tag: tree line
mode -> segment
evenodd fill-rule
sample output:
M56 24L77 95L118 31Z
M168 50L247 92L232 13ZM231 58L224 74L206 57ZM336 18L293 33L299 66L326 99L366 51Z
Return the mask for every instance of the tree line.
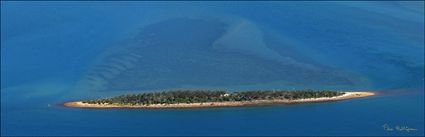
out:
M315 90L272 90L266 91L262 90L252 91L245 91L229 93L225 91L221 90L175 90L171 91L167 91L149 93L131 94L123 95L115 97L109 98L104 98L92 100L88 100L82 101L83 103L96 104L114 104L137 105L164 104L187 103L217 102L230 101L244 101L261 100L284 99L292 100L297 99L312 98L327 97L331 97L338 96L344 94L343 92L339 92L327 90L313 91Z

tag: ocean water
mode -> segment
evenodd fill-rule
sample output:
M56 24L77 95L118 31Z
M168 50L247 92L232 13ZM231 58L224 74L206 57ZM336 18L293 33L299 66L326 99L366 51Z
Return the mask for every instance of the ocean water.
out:
M424 136L424 2L414 2L199 2L11 2L1 1L1 136L24 135L249 135L322 135L339 136L343 135ZM232 91L251 89L330 89L346 91L363 90L374 90L379 94L373 97L335 102L293 105L196 109L167 109L159 110L116 109L106 110L67 108L62 106L63 102L75 100L88 99L131 93L155 91L166 89L196 89L200 88L221 89ZM387 131L382 127L386 124L391 127L404 126L417 129L416 131Z

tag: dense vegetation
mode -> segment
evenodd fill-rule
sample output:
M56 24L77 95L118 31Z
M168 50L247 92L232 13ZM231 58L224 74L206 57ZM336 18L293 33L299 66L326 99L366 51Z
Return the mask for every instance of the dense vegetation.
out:
M93 100L89 100L83 101L83 103L96 104L124 104L137 105L141 104L145 105L154 104L163 104L186 103L216 102L229 101L246 101L259 100L282 99L287 99L291 100L295 99L312 98L324 97L328 97L339 96L345 93L340 92L323 90L323 91L304 90L290 91L284 90L274 91L248 91L229 93L219 90L176 90L174 91L166 91L162 92L146 93L123 95L115 97L109 98L105 98Z

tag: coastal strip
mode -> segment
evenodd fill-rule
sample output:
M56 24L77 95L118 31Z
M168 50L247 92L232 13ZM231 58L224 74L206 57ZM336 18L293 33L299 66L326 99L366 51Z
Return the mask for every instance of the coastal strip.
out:
M346 93L338 96L330 97L309 98L289 100L290 99L282 99L262 100L240 101L233 101L213 102L191 103L186 103L164 104L155 104L143 105L137 104L139 105L121 104L94 104L84 103L81 101L67 102L63 105L67 107L88 108L106 109L111 108L127 108L142 109L146 109L177 108L198 108L221 107L227 107L250 106L260 105L277 104L289 104L312 103L316 103L323 102L336 101L350 99L367 97L377 95L373 92L343 92Z

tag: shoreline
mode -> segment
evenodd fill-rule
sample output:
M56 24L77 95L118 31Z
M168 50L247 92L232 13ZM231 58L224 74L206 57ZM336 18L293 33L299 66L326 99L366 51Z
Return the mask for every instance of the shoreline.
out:
M280 104L291 104L314 103L334 101L337 101L350 99L367 97L377 95L373 92L344 92L345 94L339 96L331 97L311 98L291 100L284 99L274 100L264 100L242 101L236 101L214 102L192 103L166 104L162 104L140 105L132 105L110 104L92 104L84 103L80 101L67 102L63 104L66 107L83 108L104 109L123 108L146 109L154 109L177 108L199 108L222 107L228 107L251 106L263 105Z

